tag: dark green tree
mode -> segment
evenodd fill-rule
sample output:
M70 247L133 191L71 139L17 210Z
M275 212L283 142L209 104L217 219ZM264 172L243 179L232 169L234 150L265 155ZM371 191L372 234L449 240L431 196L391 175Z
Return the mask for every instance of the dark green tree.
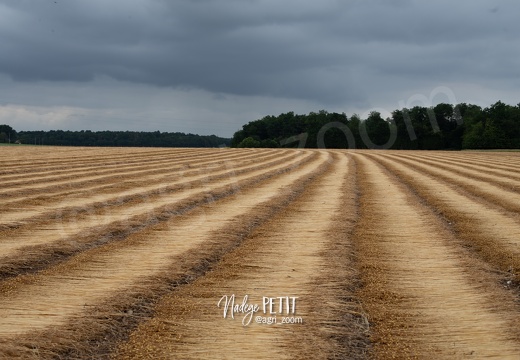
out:
M361 123L360 131L363 142L368 148L389 148L394 146L395 140L392 135L391 127L395 127L395 125L383 119L378 111L372 111L367 119Z
M257 140L252 137L247 137L239 143L237 147L242 148L256 148L260 147L260 141Z
M4 124L0 126L0 143L10 143L8 142L14 143L17 139L17 133L11 126Z

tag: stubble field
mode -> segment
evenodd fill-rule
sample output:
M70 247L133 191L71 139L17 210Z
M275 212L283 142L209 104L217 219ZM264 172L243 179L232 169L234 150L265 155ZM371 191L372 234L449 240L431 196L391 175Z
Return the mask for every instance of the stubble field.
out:
M259 359L430 358L443 359L478 358L520 359L520 244L520 152L423 152L278 149L198 149L3 147L0 151L0 356L4 359ZM234 294L237 301L233 319L222 304ZM239 305L260 305L247 324L248 315ZM262 311L265 298L274 300L273 314ZM261 323L276 316L276 324ZM295 310L285 299L294 298Z

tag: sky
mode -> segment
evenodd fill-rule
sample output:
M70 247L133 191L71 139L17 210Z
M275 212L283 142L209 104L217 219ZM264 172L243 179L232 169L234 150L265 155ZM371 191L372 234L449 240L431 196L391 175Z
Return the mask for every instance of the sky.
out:
M120 130L180 132L230 137L245 124L263 117L291 111L301 114L322 110L366 117L370 111L379 111L385 117L398 108L418 106L433 106L439 102L477 104L485 108L499 100L512 105L520 103L520 2L513 0L236 0L0 0L0 124L8 124L16 130Z

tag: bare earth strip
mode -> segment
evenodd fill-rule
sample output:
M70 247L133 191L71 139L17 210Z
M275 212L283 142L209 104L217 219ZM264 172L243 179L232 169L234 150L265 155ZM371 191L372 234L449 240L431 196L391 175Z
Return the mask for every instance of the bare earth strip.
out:
M341 269L330 269L330 263L327 258L322 257L331 241L332 231L344 228L338 213L352 209L342 209L343 200L342 193L347 185L348 162L344 153L335 161L330 170L305 190L301 197L277 216L260 228L239 248L225 257L213 271L162 300L153 319L139 327L138 331L132 334L130 342L121 347L118 358L127 359L158 358L207 359L307 359L362 355L365 348L352 341L352 348L333 342L334 337L344 336L355 327L355 322L350 323L346 328L334 327L338 314L330 310L334 303L340 300L332 295L334 291L328 292L329 298L322 297L314 281L325 273L331 283L335 277L330 274ZM283 312L279 313L279 302L276 306L277 324L255 324L255 316L275 317L270 314L263 314L261 310L250 319L245 313L235 314L233 320L230 313L224 318L224 304L217 308L218 301L224 296L230 297L236 295L236 304L241 303L247 294L249 303L262 305L262 296L277 297L296 297L297 312L286 311L287 302L283 304ZM303 319L303 324L281 324L285 316L288 320ZM328 285L337 292L342 285L335 283ZM350 279L341 279L345 283Z
M74 316L80 316L85 310L84 304L95 305L115 293L139 284L168 267L174 259L206 242L211 243L211 235L221 228L221 233L241 214L254 211L289 186L315 172L329 155L323 153L318 162L314 161L277 179L267 182L239 195L233 197L233 201L228 201L192 215L188 214L164 223L146 231L129 237L124 241L82 253L62 264L33 276L20 277L4 282L0 302L0 338L4 339L27 332L55 325L62 324Z
M506 312L500 310L492 293L485 292L479 282L474 280L457 257L457 252L451 247L452 235L429 209L419 203L404 187L394 180L372 161L361 155L356 155L360 170L361 192L361 218L356 235L365 286L361 292L363 301L373 324L374 353L377 358L400 358L415 357L429 359L474 357L481 358L492 357L504 359L517 359L520 355L520 347L509 329L514 325Z

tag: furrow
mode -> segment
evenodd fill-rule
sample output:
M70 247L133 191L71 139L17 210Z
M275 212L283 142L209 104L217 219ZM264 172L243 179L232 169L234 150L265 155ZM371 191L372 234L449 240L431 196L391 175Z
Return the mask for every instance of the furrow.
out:
M2 234L3 240L0 244L2 258L0 258L0 277L9 277L20 273L37 271L83 250L100 246L152 225L175 214L200 205L216 197L223 197L240 190L241 186L248 186L263 179L281 174L295 167L314 160L316 153L299 151L304 157L294 157L226 173L222 175L206 177L202 180L169 189L169 191L148 197L144 195L133 202L124 203L118 206L96 209L87 212L60 216L50 220L46 223L11 231Z
M252 233L242 246L225 256L215 269L203 277L163 298L158 305L155 316L132 333L129 341L119 348L118 359L162 358L207 359L237 358L242 359L299 359L343 357L361 358L367 345L364 339L366 331L362 316L351 316L344 326L333 326L340 316L360 312L358 304L344 299L346 282L355 280L341 277L349 266L347 258L333 260L329 256L334 244L339 247L349 246L346 235L354 220L351 216L346 227L341 211L356 212L351 208L344 209L343 205L353 206L351 193L344 199L343 192L351 188L351 175L347 178L349 166L344 152L320 178L309 184L302 194L282 212ZM260 310L251 317L251 324L246 313L235 313L233 319L228 311L224 318L224 306L216 307L221 298L231 299L235 294L236 304L241 304L247 294L249 304L262 304L263 297L296 297L294 315L291 307L288 313L285 302L281 314L277 303L274 310L277 314L265 314ZM273 325L255 323L255 317L261 314L265 317L277 318L278 323ZM282 324L283 317L303 320L302 324ZM325 286L317 284L326 278L328 282ZM330 265L339 265L331 270ZM336 341L339 337L345 341Z
M6 208L0 211L2 218L0 226L7 227L17 227L21 224L45 219L59 211L61 217L69 210L76 211L98 206L100 203L104 206L114 203L123 203L136 196L147 196L163 192L175 185L186 183L206 177L210 173L224 173L237 167L237 160L230 161L218 158L213 161L188 163L182 167L174 167L170 169L162 169L152 172L148 172L146 176L123 177L122 175L115 175L118 179L123 178L124 180L116 183L110 179L94 182L94 185L71 188L67 187L60 191L43 195L39 194L34 197L26 197L21 200L11 201L4 201ZM277 161L283 161L288 159L285 152L278 155L263 156L258 154L253 160L246 156L238 164L245 168L249 164L261 164L273 159ZM291 156L298 156L293 151ZM215 169L226 169L219 172Z
M159 157L147 158L143 160L135 160L133 156L129 156L124 162L119 161L113 164L109 163L105 159L101 158L96 162L87 166L80 164L76 166L64 165L57 167L51 167L45 166L46 170L35 172L27 172L20 168L20 174L5 176L0 176L0 182L6 186L13 186L21 184L32 184L48 182L53 180L60 179L67 176L73 179L73 176L79 177L84 174L90 175L94 173L97 175L108 174L115 171L120 172L130 169L131 171L140 170L153 169L155 165L167 165L181 161L207 158L216 154L209 154L193 152L187 154L183 152L171 152L170 154ZM73 169L73 175L70 174ZM13 167L18 170L18 167Z
M189 159L185 158L175 159L150 166L142 163L138 166L125 164L119 168L103 169L102 164L98 170L80 173L74 172L69 175L56 177L53 181L44 181L27 179L27 182L18 183L12 186L6 185L0 191L0 195L5 198L9 198L39 194L57 189L62 189L64 184L69 188L74 187L78 188L101 181L120 181L124 175L131 175L135 176L145 174L151 170L160 173L168 172L180 166L184 166L198 159L211 159L206 162L213 162L219 159L223 160L244 157L244 154L230 153L225 152L217 155L215 154L204 156L198 156Z
M517 333L511 330L518 320L518 314L512 314L500 302L509 295L499 288L489 292L486 279L476 279L454 246L453 235L431 209L424 205L404 186L365 155L355 155L359 170L361 216L354 238L358 250L364 286L359 293L372 323L373 357L380 359L407 358L444 359L472 357L481 358L492 357L504 359L517 359L520 355Z
M50 170L57 170L66 166L72 168L83 167L89 164L93 165L98 164L101 159L108 165L114 165L126 163L141 163L151 157L164 156L174 151L187 155L204 152L211 152L213 149L165 149L153 152L147 151L142 148L128 148L124 149L112 148L82 148L60 147L43 147L38 149L38 153L34 153L34 148L16 149L13 148L13 154L6 154L5 157L15 160L8 162L3 162L1 175L10 174L15 174L20 171L38 171L43 166L50 167ZM26 152L26 160L22 158L14 159L19 152L25 150ZM82 156L70 156L76 152L86 153L90 155ZM133 156L129 159L128 152L132 152Z
M411 188L430 206L446 219L447 224L465 244L483 259L502 272L505 282L509 280L519 280L520 258L520 227L518 215L491 207L487 201L483 202L472 196L468 196L465 191L452 188L449 182L441 180L394 161L377 157L375 160L397 175L401 180Z
M465 151L464 151L462 152L437 152L438 154L445 153L454 161L459 161L463 163L485 166L490 166L494 168L506 171L511 171L518 172L520 169L520 163L519 154L515 152L508 153L502 152Z
M245 161L240 163L220 163L198 164L186 168L164 176L156 176L146 179L139 179L138 182L130 178L124 186L110 184L100 185L92 189L83 188L79 194L74 193L67 193L63 196L54 198L53 201L38 201L37 204L32 203L26 208L6 209L6 213L2 217L2 222L0 226L13 232L19 232L24 225L35 227L43 225L49 221L59 218L61 222L66 222L71 215L74 221L81 214L88 213L100 208L119 207L137 199L150 201L158 197L164 196L170 193L193 188L226 177L230 177L267 166L272 166L285 163L302 156L302 153L293 152L287 156L274 157L277 159L258 157L254 160ZM8 232L6 235L11 236Z
M416 153L412 154L405 154L401 153L390 153L401 158L405 158L426 164L430 164L445 170L452 171L463 176L490 182L499 185L504 188L514 191L520 190L520 170L514 171L498 171L491 166L473 166L461 161L461 162L450 161L444 158L438 158L431 156L431 151L426 155L421 155Z
M422 173L430 175L436 179L444 181L455 187L459 187L468 193L488 202L490 207L502 208L515 213L520 213L520 182L509 181L509 182L502 181L492 176L473 172L460 168L444 166L440 164L420 159L418 160L399 154L386 154L381 156L389 158L399 163L404 164Z
M325 170L329 155L322 151L318 161L309 162L279 177L243 189L239 194L188 213L171 219L145 231L130 236L122 242L112 244L80 254L66 262L36 275L19 277L3 283L0 301L0 337L4 354L29 340L37 344L41 356L43 348L54 352L61 342L70 341L70 331L74 333L76 338L80 337L79 330L88 333L89 329L83 326L77 327L84 321L94 326L99 319L83 317L91 307L101 303L108 298L113 303L112 295L117 295L121 302L125 294L153 287L162 282L185 279L187 265L195 271L200 265L200 261L218 254L239 242L243 235L270 217L274 208L282 209L293 197L296 184L304 184ZM48 341L52 334L54 341ZM44 331L35 333L39 329Z
M170 150L168 154L141 159L133 153L129 153L127 158L116 161L111 161L111 158L101 157L95 162L88 165L79 163L75 166L64 164L60 166L48 167L46 171L35 173L24 172L22 167L20 174L5 176L0 176L0 182L7 184L22 180L26 181L37 179L51 179L59 175L69 175L73 169L74 175L89 174L110 174L110 172L116 172L152 169L162 164L167 165L175 163L183 165L195 160L213 159L217 158L228 159L249 158L260 154L256 153L245 153L243 149L229 149L220 149L218 153L205 151L194 151L186 152L180 149L176 149ZM272 149L263 149L262 155L267 155L277 153ZM12 167L18 169L18 167Z

